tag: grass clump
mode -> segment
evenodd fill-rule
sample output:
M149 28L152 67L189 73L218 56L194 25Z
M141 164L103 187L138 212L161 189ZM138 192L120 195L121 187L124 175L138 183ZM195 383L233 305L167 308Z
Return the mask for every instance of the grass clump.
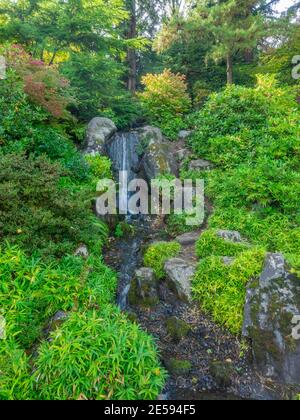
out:
M145 333L135 324L130 323L125 316L116 308L112 306L107 306L99 312L91 311L84 313L74 313L60 329L53 333L51 342L44 342L40 348L35 375L40 396L44 399L65 400L91 399L102 400L112 399L123 400L139 400L156 398L163 385L165 376L164 370L159 368L159 362L153 339Z
M176 242L159 242L151 245L147 250L144 256L144 262L145 266L153 269L157 278L162 280L165 276L164 265L167 260L176 257L180 253L181 249L181 245Z
M204 259L199 263L196 274L193 281L193 289L194 297L201 302L201 308L205 311L212 314L215 321L220 324L224 325L228 330L235 334L239 334L242 328L244 307L246 292L246 285L251 279L257 277L262 271L265 254L264 248L253 248L241 253L236 258L229 266L225 264L222 257L218 256L211 256Z
M215 256L222 256L233 257L238 256L241 252L245 251L250 248L247 244L243 243L232 242L224 239L218 236L216 230L208 230L203 232L196 244L196 255L200 258L205 258L212 255Z

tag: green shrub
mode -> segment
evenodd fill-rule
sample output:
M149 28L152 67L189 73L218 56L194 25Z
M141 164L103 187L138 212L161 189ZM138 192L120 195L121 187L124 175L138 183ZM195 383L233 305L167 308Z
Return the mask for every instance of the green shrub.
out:
M300 148L299 107L295 100L295 89L277 86L274 77L259 77L256 88L248 88L233 86L218 94L211 97L196 119L196 132L190 143L201 158L207 158L216 164L217 168L206 173L206 191L214 206L214 211L209 220L209 227L215 229L225 229L236 230L255 244L265 246L270 252L282 252L293 267L293 271L299 272L299 254L300 240L299 227L300 165Z
M19 347L14 338L9 337L5 340L0 340L0 400L30 400L34 398L33 387L33 379L30 375L30 369L29 358L23 350Z
M77 257L64 257L60 262L52 261L45 263L37 258L27 257L16 246L11 248L1 249L0 260L0 289L1 305L7 324L7 335L13 337L24 348L28 348L41 336L45 322L59 310L68 311L85 306L86 302L90 304L101 304L113 302L116 285L116 277L112 271L105 267L98 256L91 257L86 261Z
M249 245L242 243L237 243L225 240L217 235L216 230L208 230L203 232L200 237L196 244L196 255L200 258L205 258L212 255L215 256L220 256L234 257L245 251L249 248Z
M142 82L145 87L145 91L139 95L143 106L152 123L158 125L163 131L166 136L173 140L177 138L178 133L181 129L186 128L184 122L183 117L189 110L191 105L191 101L187 91L187 86L185 82L185 77L179 74L174 74L169 70L165 70L161 75L149 74L143 77Z
M6 240L24 246L28 252L37 251L49 255L60 255L66 252L73 252L76 246L81 242L88 244L105 237L107 231L105 225L92 216L90 210L91 206L90 196L84 196L86 192L74 194L67 190L58 187L62 172L61 168L57 164L52 164L43 157L35 158L31 155L28 159L25 155L10 154L10 155L0 156L0 241Z
M111 160L107 157L105 156L97 155L93 156L87 155L85 159L89 165L93 176L98 180L103 179L112 179L113 175L112 174L112 164Z
M162 279L165 277L164 266L165 262L169 259L175 257L180 253L181 247L179 243L175 242L159 242L155 243L148 248L144 256L144 262L145 266L153 269L158 279Z
M160 368L155 346L153 340L135 324L129 322L126 316L114 307L107 306L99 312L91 311L84 313L73 313L61 328L52 334L52 341L43 343L40 348L35 375L40 397L47 400L65 400L92 399L100 400L113 399L136 400L155 399L161 390L164 382L165 372Z
M195 230L195 226L189 226L186 222L187 215L185 214L180 215L174 214L172 214L166 218L167 225L166 229L168 234L173 237L189 232L191 232Z
M244 308L246 292L246 284L253 278L257 278L262 271L265 253L265 250L261 248L254 248L240 253L230 265L226 265L221 257L217 256L211 256L204 259L199 263L195 277L193 281L193 292L194 296L201 304L201 309L213 315L214 321L224 326L230 331L235 334L240 334L241 332L244 315Z

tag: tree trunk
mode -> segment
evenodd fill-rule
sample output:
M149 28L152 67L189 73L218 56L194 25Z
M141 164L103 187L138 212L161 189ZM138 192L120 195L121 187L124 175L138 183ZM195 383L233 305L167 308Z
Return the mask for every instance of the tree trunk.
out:
M228 53L227 56L227 83L228 85L232 85L233 83L233 62L231 53Z
M129 68L128 83L127 82L128 90L135 94L136 90L137 80L136 82L137 76L137 61L136 50L130 47L127 54L127 60ZM132 39L136 38L137 34L137 30L136 9L136 0L131 0L130 5L130 19L129 28L127 36L127 39Z

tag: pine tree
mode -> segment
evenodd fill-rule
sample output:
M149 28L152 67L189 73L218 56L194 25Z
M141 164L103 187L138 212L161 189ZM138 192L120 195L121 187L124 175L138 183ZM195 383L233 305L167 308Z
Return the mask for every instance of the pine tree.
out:
M190 17L191 21L198 27L198 30L208 32L211 36L214 43L209 56L215 60L226 60L227 66L227 84L233 84L233 60L236 53L245 51L256 47L259 39L264 36L266 29L264 17L256 8L263 2L255 0L198 0L192 10Z

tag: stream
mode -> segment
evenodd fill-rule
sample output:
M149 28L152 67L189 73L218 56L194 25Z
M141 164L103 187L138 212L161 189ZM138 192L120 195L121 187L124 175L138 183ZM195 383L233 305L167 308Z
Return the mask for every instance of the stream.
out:
M164 281L159 283L159 304L153 308L144 308L137 306L131 306L128 301L128 295L130 284L136 270L143 266L143 254L146 246L155 241L170 240L165 231L164 219L160 216L138 216L126 215L126 222L131 225L132 234L127 234L120 238L112 237L105 253L105 262L117 272L119 280L117 295L117 303L122 310L127 312L132 320L136 322L146 331L155 337L163 365L168 366L171 357L178 360L187 361L191 366L190 370L183 375L179 375L171 371L165 388L159 399L164 400L228 400L251 399L272 399L251 367L249 352L237 338L218 326L205 314L201 310L196 303L187 303L180 301ZM117 178L120 171L127 171L127 180L133 180L137 175L137 169L139 165L139 159L136 149L139 140L137 134L132 133L120 133L114 136L108 147L108 153L113 163L113 167ZM188 335L179 342L174 343L168 334L165 321L174 316L188 323L191 329ZM129 198L127 192L120 190L120 205L125 209ZM194 252L194 247L184 248L181 258L185 259ZM214 366L220 366L221 373L215 372ZM224 372L224 365L229 366L229 373Z

